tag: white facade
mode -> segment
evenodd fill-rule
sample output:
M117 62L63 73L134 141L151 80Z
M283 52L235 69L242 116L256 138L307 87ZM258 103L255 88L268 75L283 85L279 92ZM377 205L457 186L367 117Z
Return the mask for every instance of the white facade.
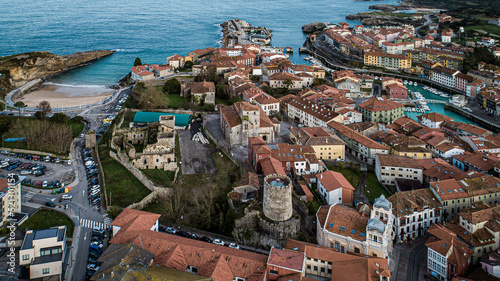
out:
M425 208L421 211L414 211L411 215L406 215L402 218L398 217L396 218L395 223L396 230L395 237L400 241L404 241L405 237L406 238L412 239L424 236L430 226L434 223L440 223L442 220L441 216L441 212L434 209Z
M435 251L430 248L428 248L427 260L428 266L428 270L430 270L432 275L436 274L440 280L448 280L446 279L447 273L447 258L439 253ZM453 250L453 247L449 248Z
M455 82L455 75L459 72L457 71L453 74L449 74L443 73L439 71L435 71L432 73L431 80L436 82L447 86L451 88L454 88Z
M446 160L446 159L450 159L452 156L457 155L464 154L465 150L461 148L456 147L454 148L444 152L440 151L437 148L435 151L439 156L440 157Z
M375 172L379 181L384 184L389 185L396 185L395 179L401 179L418 180L421 184L423 181L423 173L422 169L419 169L403 167L381 166L377 156L376 158L375 167Z
M423 126L425 126L429 128L440 128L440 126L443 121L437 122L435 122L423 116L422 115L420 122Z
M328 205L341 204L342 204L342 188L338 188L329 192L327 191L325 187L322 183L320 178L318 178L317 185L318 190L325 200Z

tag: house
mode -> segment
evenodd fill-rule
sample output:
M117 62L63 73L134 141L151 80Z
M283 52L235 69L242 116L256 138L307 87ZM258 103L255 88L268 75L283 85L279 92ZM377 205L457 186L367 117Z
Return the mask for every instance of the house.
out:
M491 18L488 22L488 23L496 26L500 26L500 18Z
M251 104L247 102L241 101L229 106L221 106L219 111L220 113L220 125L225 138L229 141L230 145L248 145L248 137L262 137L263 141L274 143L275 135L279 134L279 123L274 123L259 106Z
M185 90L189 90L192 97L194 101L198 104L204 99L204 103L207 104L211 104L215 105L215 86L213 82L208 82L205 81L201 82L195 82L189 85Z
M303 145L309 146L313 148L318 159L345 159L345 142L343 141L336 135L330 129L322 127L291 127L289 131L290 131L290 139L294 144Z
M353 202L353 194L354 188L341 173L328 170L322 173L316 175L317 181L317 187L318 191L323 197L328 205L339 204L352 206Z
M385 124L390 124L400 117L404 116L404 106L399 103L379 97L373 97L358 105L357 111L363 114L363 121L372 121Z
M393 207L392 211L395 219L395 235L396 241L401 242L425 236L429 227L435 223L440 223L442 219L441 203L439 201L429 188L425 188L414 190L398 192L388 198Z
M184 57L181 56L177 54L167 57L167 62L169 66L176 68L182 68L184 65L185 61Z
M299 281L305 272L305 253L296 251L289 249L284 249L272 247L271 248L267 262L267 280L278 281L280 277L285 276L288 278L295 275L297 278Z
M66 226L64 225L41 230L27 230L21 247L19 250L19 265L29 268L29 273L30 279L44 278L50 276L59 275L62 279L63 265L65 263L66 247Z
M342 253L351 252L372 256L387 258L392 251L393 229L393 225L394 217L392 213L392 203L387 200L382 194L380 197L376 199L369 217L361 214L356 210L339 204L322 206L318 210L316 214L317 228L317 240L319 245L333 248Z
M423 167L424 171L423 170L424 183L426 187L431 182L441 181L449 179L459 178L463 173L463 171L447 162L441 158L432 158L430 159L421 159L417 160L419 164Z
M498 248L497 250L489 253L482 258L480 262L482 268L489 274L494 276L498 278L500 278L500 251Z
M112 245L126 244L130 243L149 252L154 256L152 264L156 265L171 268L176 270L210 278L213 280L225 281L242 280L264 280L266 273L266 265L268 256L227 247L192 239L155 231L150 229L156 222L152 221L160 216L149 212L145 217L152 218L144 223L139 215L127 223L128 227L122 227L112 238L109 242Z
M444 45L445 44L451 43L451 39L452 35L448 32L442 32L441 35L441 41Z
M407 93L408 95L408 91L407 88L403 85L399 85L395 83L387 86L387 94L389 95L390 99L398 99L405 100L408 98Z
M375 156L375 172L379 181L383 184L390 185L396 185L395 179L407 179L416 180L423 184L423 170L420 164L415 159L405 156L391 155L387 155L381 154Z
M304 88L303 79L295 75L285 72L278 72L269 76L269 86L272 88L281 88L295 89L300 89Z
M458 239L456 234L449 230L441 224L434 224L429 228L428 232L432 235L425 244L428 250L427 255L427 272L433 276L440 280L449 280L454 276L462 276L467 269L471 266L472 260L473 250L470 249L467 244Z
M441 129L442 129L450 134L458 137L463 136L480 136L484 137L494 134L490 131L482 128L475 125L456 121L447 120L442 123L441 124Z
M443 143L438 145L435 148L435 153L440 157L447 161L452 162L452 157L455 155L465 154L465 150L459 146L453 143Z
M146 228L152 231L158 231L159 219L161 215L143 211L127 208L125 208L115 219L111 224L113 236L114 236L121 230L127 231L129 229L134 230L138 228Z
M233 201L238 201L244 203L251 201L256 198L257 195L260 188L259 180L258 175L252 172L247 172L241 175L241 180L235 184L235 186L231 192L229 192L228 197Z
M440 128L442 123L445 121L451 121L455 120L453 118L439 113L433 112L429 113L426 113L418 116L418 122L423 125L430 128Z
M145 81L152 80L155 78L154 73L148 70L147 66L143 65L139 65L131 68L131 79L135 80L136 81Z

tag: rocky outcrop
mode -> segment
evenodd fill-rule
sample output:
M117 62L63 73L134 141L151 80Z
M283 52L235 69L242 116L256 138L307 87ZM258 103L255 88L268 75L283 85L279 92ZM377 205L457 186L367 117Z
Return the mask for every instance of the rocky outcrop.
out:
M362 12L360 13L346 16L346 19L351 20L356 20L361 21L362 25L379 26L397 26L405 24L415 24L415 21L410 17L413 16L409 13L407 17L398 17L387 15L378 15L373 13L380 13L378 12Z
M302 32L305 33L313 33L315 32L324 30L326 27L326 25L322 22L314 22L310 24L305 24L302 28Z
M98 50L94 51L80 52L69 55L57 55L47 52L37 52L27 53L5 57L0 59L0 69L8 70L10 84L15 87L19 87L34 79L43 78L56 74L61 73L68 70L85 64L100 58L113 54L113 51L107 50Z
M378 5L373 5L369 6L369 9L376 10L384 11L393 12L399 9L395 6L386 4L376 4Z

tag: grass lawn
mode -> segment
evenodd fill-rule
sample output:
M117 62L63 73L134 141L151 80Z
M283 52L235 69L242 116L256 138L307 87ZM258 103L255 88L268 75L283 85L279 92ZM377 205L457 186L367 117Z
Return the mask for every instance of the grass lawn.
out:
M467 30L472 30L480 32L483 31L492 35L500 36L500 26L496 26L489 24L484 24L482 25L468 26L464 27L466 31Z
M347 168L343 168L339 166L328 166L328 169L336 172L340 172L351 184L354 188L357 188L361 174L360 172L356 172L351 169Z
M67 237L72 237L74 226L71 220L65 215L61 213L54 210L42 208L30 217L20 226L19 225L19 230L24 230L28 229L37 230L46 229L51 227L56 226L66 225L67 229L66 233Z
M129 205L140 201L151 192L148 189L124 167L118 162L111 158L109 155L110 148L100 144L99 149L99 156L103 168L105 179L105 187L108 199L108 204L111 206L117 206L125 208Z
M183 108L187 108L187 105L189 105L189 99L187 98L182 97L179 95L166 95L167 103L167 107L170 108L176 108L174 109Z
M175 171L166 171L159 169L142 169L141 172L152 181L155 185L160 186L166 186L170 185L173 180L175 175Z
M71 127L73 134L73 136L74 138L79 137L80 133L82 132L85 127L85 124L82 122L78 122L71 119L70 118L67 122L67 125Z
M124 116L124 120L122 124L121 128L129 128L129 124L132 122L133 122L135 116L135 112L129 111L127 112L126 112Z
M369 173L368 173L366 185L365 193L369 200L373 203L377 197L378 198L381 194L384 194L387 199L390 196L381 185L380 185L375 173L371 172Z

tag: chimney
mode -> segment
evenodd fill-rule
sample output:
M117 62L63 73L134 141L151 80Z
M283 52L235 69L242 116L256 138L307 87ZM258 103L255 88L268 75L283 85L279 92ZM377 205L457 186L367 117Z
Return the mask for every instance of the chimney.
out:
M323 174L320 174L320 178L322 179L323 178Z

